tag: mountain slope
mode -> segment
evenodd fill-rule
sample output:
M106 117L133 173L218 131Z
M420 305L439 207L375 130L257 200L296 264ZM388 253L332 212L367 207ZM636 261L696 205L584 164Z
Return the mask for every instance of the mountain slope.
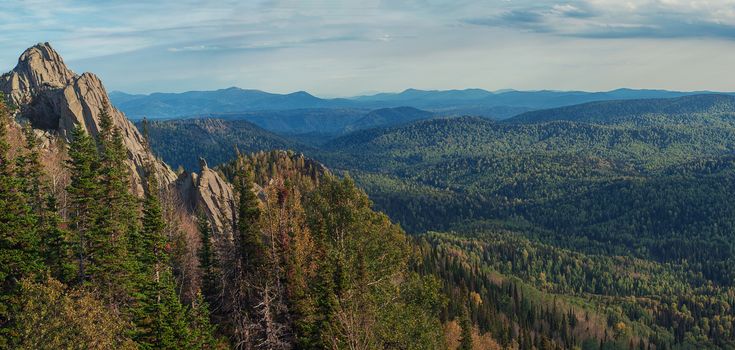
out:
M393 108L384 108L371 111L359 119L345 127L345 131L350 131L380 127L385 127L407 123L412 121L431 118L434 114L430 112L421 110L411 107L397 107Z
M210 165L215 166L224 163L233 159L236 153L235 148L247 153L276 149L305 149L306 147L260 128L244 120L227 121L219 119L189 119L165 121L152 121L148 123L148 130L151 140L151 146L155 153L174 167L182 166L190 171L199 169L199 158L203 157Z
M652 115L664 116L673 122L675 116L690 115L699 115L703 118L710 118L714 115L728 114L735 115L735 96L716 94L698 95L667 99L647 99L603 101L543 110L531 111L506 120L511 123L537 123L562 120L605 124L618 123L625 119L633 122L640 121Z

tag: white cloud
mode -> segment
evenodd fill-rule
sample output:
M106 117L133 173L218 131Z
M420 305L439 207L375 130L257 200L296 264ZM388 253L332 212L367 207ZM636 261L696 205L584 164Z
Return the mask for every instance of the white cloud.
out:
M50 41L78 71L91 70L101 74L110 88L139 92L215 88L234 85L278 91L306 90L333 95L347 95L369 90L401 90L408 87L439 88L561 88L596 89L626 86L686 89L690 87L735 90L721 73L720 57L732 57L735 40L735 0L540 0L487 1L455 0L360 1L352 0L192 1L140 1L10 0L0 6L0 50L0 66L10 69L21 50L39 41ZM708 80L695 80L687 72L695 72Z

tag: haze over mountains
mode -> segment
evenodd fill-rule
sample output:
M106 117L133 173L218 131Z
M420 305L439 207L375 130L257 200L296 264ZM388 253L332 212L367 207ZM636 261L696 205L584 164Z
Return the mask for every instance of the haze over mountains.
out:
M355 110L363 111L391 107L412 107L446 115L474 115L497 119L503 119L530 110L557 107L595 101L629 99L668 98L705 93L707 92L681 92L677 91L621 89L604 92L560 91L525 91L505 90L494 92L478 89L452 90L424 90L408 89L399 93L381 93L373 95L331 99L322 99L303 91L286 94L277 94L256 90L249 90L233 87L225 89L210 91L193 91L181 93L155 93L147 95L133 95L120 92L112 92L110 96L114 104L133 119L149 118L156 119L227 113L262 111L278 111L298 109L342 109L347 115Z

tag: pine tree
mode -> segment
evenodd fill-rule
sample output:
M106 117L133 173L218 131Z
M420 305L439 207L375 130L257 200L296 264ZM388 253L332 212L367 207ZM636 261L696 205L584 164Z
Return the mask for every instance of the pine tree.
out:
M210 305L215 305L219 298L220 290L218 269L216 255L213 248L211 235L212 229L208 219L202 212L198 217L198 224L201 240L201 245L198 256L199 260L199 268L201 272L201 279L202 283L201 292L203 299Z
M100 129L97 145L100 154L99 163L100 210L95 223L94 244L99 252L96 258L96 263L91 273L95 276L96 282L108 300L112 301L116 304L126 303L132 288L131 277L135 269L128 253L129 239L137 229L136 211L137 207L135 199L130 190L130 181L127 166L125 162L127 158L126 151L119 129L115 127L108 111L109 106L104 106L99 110Z
M140 292L133 314L137 328L135 339L143 349L155 348L168 349L181 348L188 336L185 313L176 293L175 282L169 263L166 238L163 233L165 226L162 216L162 210L158 195L159 190L155 173L149 164L146 179L146 194L143 205L142 227L139 244L140 244L139 254L136 258L140 266L138 288Z
M75 236L71 239L76 263L76 273L77 283L82 284L90 280L89 265L93 264L92 260L95 256L94 234L95 222L99 215L100 205L99 207L100 190L98 184L98 170L99 162L97 150L94 141L81 126L77 125L72 131L69 149L69 158L68 164L71 174L71 182L67 189L70 199L70 208L69 212L70 226Z
M70 278L69 274L70 268L69 264L70 258L68 254L68 245L66 241L69 234L61 225L62 220L58 212L58 206L56 197L52 194L48 194L46 199L45 212L45 219L40 227L41 247L41 254L52 277L60 281L65 282Z
M0 348L6 347L10 338L9 329L15 305L14 297L19 291L19 283L21 279L35 275L44 268L39 253L39 241L36 228L36 219L32 212L30 200L24 190L23 183L14 172L9 155L10 146L7 140L7 130L10 124L10 113L4 102L4 98L0 93Z
M265 257L265 247L262 241L260 226L260 218L261 214L257 197L252 190L253 186L252 172L246 170L244 166L244 160L240 158L240 172L235 185L238 196L238 203L237 218L235 226L234 275L233 289L228 307L233 328L232 332L236 344L247 347L260 342L263 337L262 332L263 328L260 324L256 307L260 301L265 283L264 279Z
M189 346L193 349L214 349L217 345L217 341L214 335L216 330L215 326L210 323L210 311L208 305L203 296L202 293L198 293L193 301L190 309L188 315L189 320L190 338L188 341Z
M38 141L29 123L23 125L22 129L25 141L25 153L18 156L16 161L18 177L21 182L22 189L27 198L32 209L33 214L36 216L38 221L42 221L44 212L44 199L42 193L42 179L43 172L39 152L37 148Z
M459 350L472 350L473 346L472 335L472 323L470 320L468 311L466 305L463 309L460 320L461 334L461 338L460 343Z
M239 259L243 268L243 273L250 274L258 274L265 264L265 247L262 241L262 235L259 224L261 214L257 197L253 191L253 179L252 172L243 169L243 173L239 176L236 188L239 196L238 206L237 229L237 239Z

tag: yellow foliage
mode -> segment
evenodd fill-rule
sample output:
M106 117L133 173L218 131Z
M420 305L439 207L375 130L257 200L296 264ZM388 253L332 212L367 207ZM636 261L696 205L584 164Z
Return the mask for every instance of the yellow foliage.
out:
M135 349L134 343L124 336L125 325L120 319L119 315L110 310L92 295L82 290L66 290L63 284L56 280L50 278L42 284L27 280L22 281L21 308L15 321L17 340L14 348L19 350L66 349Z

